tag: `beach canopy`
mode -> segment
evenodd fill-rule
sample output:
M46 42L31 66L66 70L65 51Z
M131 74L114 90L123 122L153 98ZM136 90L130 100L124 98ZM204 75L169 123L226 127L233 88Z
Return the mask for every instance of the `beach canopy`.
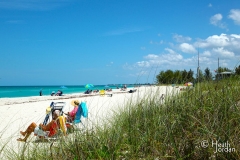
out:
M92 84L87 84L86 83L85 88L93 88L95 86Z

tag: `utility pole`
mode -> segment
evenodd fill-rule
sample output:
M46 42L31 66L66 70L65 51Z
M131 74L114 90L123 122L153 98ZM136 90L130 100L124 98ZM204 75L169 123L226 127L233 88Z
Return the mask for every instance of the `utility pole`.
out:
M199 84L199 47L198 49L198 66L197 70L198 82Z
M219 79L219 75L220 77L219 72L219 56L218 58L218 62L217 75L217 82Z
M199 81L199 74L200 76L199 70L200 66L199 68L199 47L198 49L198 63L197 72L198 82L198 86L197 84L198 88L198 94L199 92L199 84L200 86Z

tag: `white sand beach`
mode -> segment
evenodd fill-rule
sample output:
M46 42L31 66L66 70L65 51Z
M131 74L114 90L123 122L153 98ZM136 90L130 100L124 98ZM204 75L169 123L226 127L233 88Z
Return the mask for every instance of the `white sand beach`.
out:
M113 112L118 112L119 108L123 108L125 104L130 103L134 103L140 100L145 97L150 96L155 96L160 99L162 93L169 97L173 92L178 93L179 89L171 86L154 86L150 87L136 87L137 91L133 93L127 93L131 88L124 92L116 89L111 92L112 97L107 95L101 96L98 94L87 95L81 94L72 94L61 96L52 97L52 96L33 97L17 98L0 98L0 108L1 112L0 121L0 148L7 143L7 147L13 148L17 153L20 147L24 142L19 142L15 139L21 137L19 130L25 130L30 123L34 122L38 124L42 123L45 117L46 113L46 109L52 101L55 102L66 102L66 107L65 105L64 112L72 111L73 106L69 103L73 100L76 99L80 101L86 101L89 113L88 114L88 118L82 120L87 128L93 128L102 124L104 120L107 120L107 118L111 118ZM32 134L28 141L29 142L34 141L34 135Z

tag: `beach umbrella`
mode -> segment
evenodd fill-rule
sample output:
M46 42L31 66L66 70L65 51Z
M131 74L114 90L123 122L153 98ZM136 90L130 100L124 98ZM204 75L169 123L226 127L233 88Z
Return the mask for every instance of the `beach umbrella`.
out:
M68 87L62 86L59 88L66 89Z
M89 88L87 89L92 88L95 86L92 84L87 84L86 83L85 88Z

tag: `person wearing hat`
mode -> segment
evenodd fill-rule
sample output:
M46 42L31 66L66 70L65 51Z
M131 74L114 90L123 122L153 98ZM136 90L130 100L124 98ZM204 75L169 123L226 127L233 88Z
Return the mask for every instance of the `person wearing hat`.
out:
M68 122L72 122L74 119L78 109L79 105L80 104L78 100L72 100L71 103L72 106L74 106L73 110L67 113L65 113L67 116L67 120Z
M33 131L35 134L36 135L41 136L45 136L45 133L41 133L44 135L39 135L38 133L40 129L44 131L49 131L49 132L48 136L50 137L55 135L57 132L57 128L59 128L58 124L59 122L58 117L60 116L60 112L59 110L55 110L53 113L53 120L46 125L40 124L38 127L34 122L29 125L25 131L20 131L20 134L25 137L22 139L23 138L18 138L17 141L19 141L26 142L26 141ZM65 131L64 129L63 132Z

